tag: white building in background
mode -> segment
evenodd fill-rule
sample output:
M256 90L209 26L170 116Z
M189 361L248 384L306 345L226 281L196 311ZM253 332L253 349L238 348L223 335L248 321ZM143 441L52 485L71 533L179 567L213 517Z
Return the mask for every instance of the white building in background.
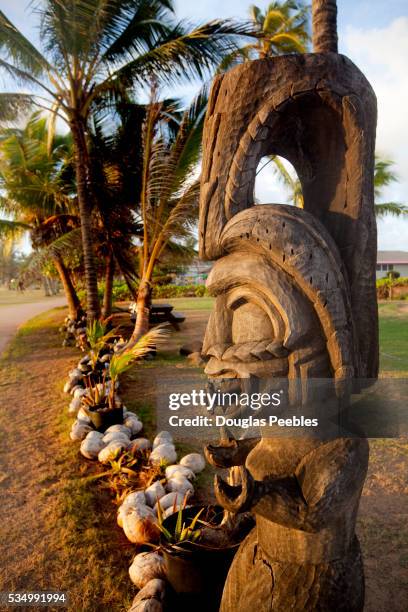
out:
M408 252L402 251L378 251L377 255L376 278L378 279L386 277L389 271L395 271L399 273L401 277L408 277Z

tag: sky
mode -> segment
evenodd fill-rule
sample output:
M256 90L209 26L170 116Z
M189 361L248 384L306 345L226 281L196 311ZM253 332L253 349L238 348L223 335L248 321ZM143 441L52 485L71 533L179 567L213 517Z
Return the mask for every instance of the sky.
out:
M349 57L364 73L376 92L378 105L377 150L382 156L395 162L395 169L400 181L384 190L383 201L395 201L408 204L408 72L407 68L408 48L408 0L338 0L338 19L339 51ZM250 0L175 0L176 16L196 24L219 18L247 18ZM382 250L408 250L408 221L388 216L378 221L378 248ZM37 40L36 19L26 7L30 4L25 0L0 0L0 9L32 40ZM256 186L256 198L262 202L286 202L288 195L279 185L271 169L267 167L258 176ZM197 91L199 84L193 83L180 88L180 94L188 99ZM269 4L264 0L257 0L256 4L263 10Z

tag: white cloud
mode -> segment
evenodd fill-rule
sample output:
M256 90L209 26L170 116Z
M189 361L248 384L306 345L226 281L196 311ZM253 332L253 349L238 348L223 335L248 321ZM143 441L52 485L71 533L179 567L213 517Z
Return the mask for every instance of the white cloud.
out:
M408 72L407 68L408 48L408 17L399 17L391 22L387 27L366 29L348 26L343 37L343 46L347 55L355 62L364 73L372 85L377 96L378 107L377 150L381 154L394 160L396 164L395 168L400 182L389 187L384 193L384 200L393 200L408 203L408 149L407 145L408 131ZM408 220L386 217L378 222L379 248L408 250Z

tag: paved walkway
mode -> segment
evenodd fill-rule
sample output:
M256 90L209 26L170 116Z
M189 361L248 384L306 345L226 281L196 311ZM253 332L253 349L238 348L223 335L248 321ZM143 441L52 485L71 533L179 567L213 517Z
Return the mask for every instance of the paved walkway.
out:
M0 355L9 341L14 335L20 325L44 311L51 309L58 306L62 306L66 304L65 297L55 297L45 298L40 301L26 304L21 304L5 305L0 307Z

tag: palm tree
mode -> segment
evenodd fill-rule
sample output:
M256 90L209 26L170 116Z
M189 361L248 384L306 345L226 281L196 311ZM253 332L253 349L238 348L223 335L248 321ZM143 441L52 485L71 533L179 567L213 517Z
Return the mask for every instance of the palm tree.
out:
M34 93L0 94L0 119L11 119L19 111L34 103L41 107L51 108L55 117L62 116L68 123L73 137L76 177L82 236L86 283L88 315L91 320L99 315L97 279L92 236L91 211L95 202L94 185L88 145L89 120L97 101L103 98L113 102L128 89L136 86L142 88L151 77L171 83L183 77L202 77L235 48L235 36L247 32L247 27L237 25L230 21L217 20L190 30L183 22L173 22L173 0L44 0L36 10L40 19L40 36L43 48L43 54L0 12L0 39L2 55L0 67L17 82L32 87Z
M376 200L380 198L384 188L394 182L398 182L398 178L396 174L392 169L394 162L391 160L382 159L377 153L375 159L374 184L374 199L375 197L374 210L375 214L378 218L388 214L396 216L408 215L408 206L395 202L388 202L380 203ZM273 156L261 169L273 160L275 173L285 187L289 192L289 196L288 201L297 206L303 208L304 203L301 183L298 177L289 170L287 168L279 157Z
M98 245L96 249L99 260L105 260L105 280L102 312L104 317L110 314L112 306L112 291L115 268L120 270L132 295L136 296L138 275L134 239L142 235L142 226L135 218L135 212L139 209L142 159L142 150L141 133L146 111L145 106L129 103L118 105L117 119L113 125L109 121L109 129L104 125L103 116L95 115L92 122L92 130L90 134L90 152L96 188L96 207L94 221Z
M180 245L190 237L197 218L198 208L199 180L195 172L201 149L201 141L207 97L203 89L190 106L182 115L175 128L168 129L172 111L162 102L157 101L154 89L143 130L143 171L140 214L143 227L143 237L139 250L140 281L137 298L136 323L131 343L135 342L148 330L152 288L152 280L155 267L167 249L174 247L175 243Z
M254 5L250 6L249 13L255 36L257 40L238 49L228 56L221 64L221 69L225 70L235 64L244 61L292 53L303 53L307 51L310 38L308 22L309 18L310 8L302 3L293 0L275 1L270 3L264 12L258 7Z
M394 162L391 160L384 159L377 155L376 154L375 163L374 180L375 214L378 218L388 214L396 216L408 215L408 206L395 202L384 202L380 203L376 200L381 197L384 188L394 182L398 182L397 174L392 169Z
M251 21L258 41L247 45L230 54L221 64L221 69L224 70L239 62L291 53L303 53L307 52L310 40L309 27L310 7L293 0L275 1L269 4L264 13L257 6L252 5L249 10ZM292 179L278 156L271 156L268 163L272 162L284 183L288 186Z
M312 0L313 49L315 53L333 52L337 54L338 48L337 23L337 5L336 0Z
M304 208L304 201L301 183L297 176L287 168L282 159L278 156L270 156L267 161L257 172L258 175L269 163L273 163L273 169L274 173L280 181L289 192L288 201L297 207Z
M0 198L0 209L15 220L0 219L0 231L3 236L29 230L33 246L40 249L53 243L58 238L77 226L78 222L77 216L70 214L75 206L72 196L72 185L64 179L65 168L71 157L71 140L69 136L50 134L46 119L41 117L37 111L30 119L23 129L6 129L0 136L0 187L5 195ZM59 275L66 295L70 316L76 319L80 305L71 277L62 257L61 250L54 246L47 251Z

